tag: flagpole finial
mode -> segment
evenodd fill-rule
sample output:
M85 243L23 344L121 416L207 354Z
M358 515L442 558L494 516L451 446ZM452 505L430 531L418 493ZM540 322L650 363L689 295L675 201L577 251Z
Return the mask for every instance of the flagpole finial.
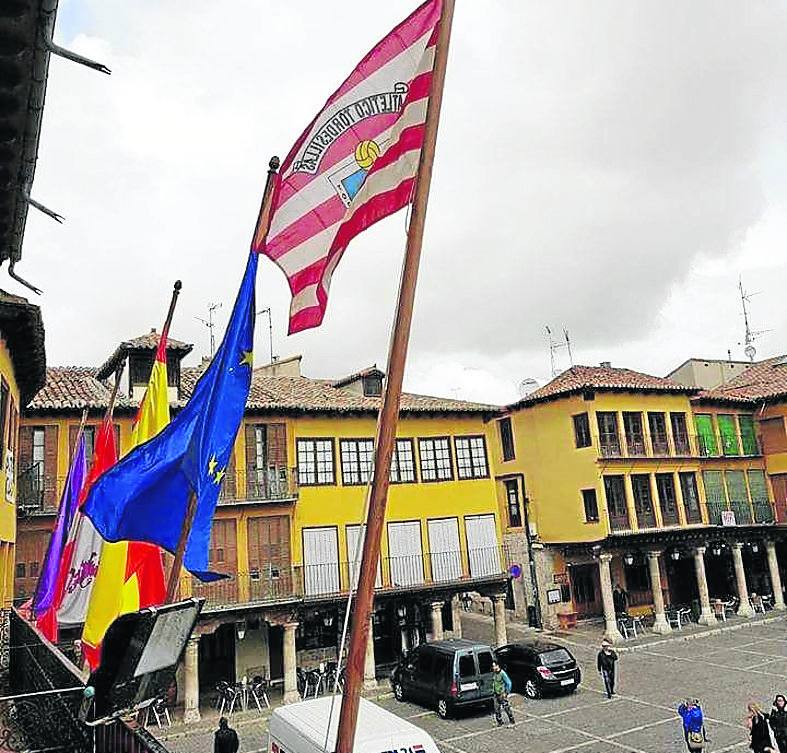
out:
M181 291L182 287L182 281L180 280L176 280L174 284L174 290L178 292L178 293Z
M280 164L280 160L278 156L273 156L269 162L269 168L271 172L275 172L279 170Z

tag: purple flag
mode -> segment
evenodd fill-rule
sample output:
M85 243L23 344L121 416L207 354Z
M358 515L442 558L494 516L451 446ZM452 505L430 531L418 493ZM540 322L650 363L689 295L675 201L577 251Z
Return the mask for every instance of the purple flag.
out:
M33 614L38 617L51 607L56 596L56 589L61 560L67 536L78 505L80 494L85 481L87 470L86 448L84 433L80 432L79 438L68 474L59 506L57 522L51 536L33 600Z

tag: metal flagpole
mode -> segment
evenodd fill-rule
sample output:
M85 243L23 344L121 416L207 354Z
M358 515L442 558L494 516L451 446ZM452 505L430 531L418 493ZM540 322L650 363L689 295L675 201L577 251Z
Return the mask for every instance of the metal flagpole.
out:
M337 734L336 753L353 753L370 618L373 606L374 591L390 476L391 459L394 446L403 378L410 333L414 300L435 150L455 0L443 0L443 4L430 93L425 123L424 144L421 152L394 324L389 349L386 383L377 431L371 498L366 524L364 547L347 660L345 683Z
M168 579L165 603L172 603L177 599L179 580L188 539L196 512L197 502L196 492L192 490L189 496L180 535ZM275 156L270 159L265 188L254 234L252 248L258 241L264 240L270 226L273 191L275 184L275 180L280 163L279 158Z

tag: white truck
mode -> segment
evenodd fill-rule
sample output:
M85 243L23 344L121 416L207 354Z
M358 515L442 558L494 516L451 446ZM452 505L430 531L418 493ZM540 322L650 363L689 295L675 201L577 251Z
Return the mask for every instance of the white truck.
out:
M341 703L341 696L337 696L331 713L332 697L323 697L277 708L270 717L268 731L268 753L332 753L335 749L336 734ZM361 698L353 753L441 753L434 741L426 732L369 701ZM330 733L326 736L330 719Z

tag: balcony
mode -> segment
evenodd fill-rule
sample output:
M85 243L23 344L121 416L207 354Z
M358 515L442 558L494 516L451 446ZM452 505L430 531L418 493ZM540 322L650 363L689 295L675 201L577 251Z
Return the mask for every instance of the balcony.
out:
M17 507L20 515L48 515L57 513L59 491L65 483L65 478L59 478L44 473L42 464L37 463L19 472L17 479L17 493L16 497Z
M240 484L237 472L232 477L226 478L220 492L219 503L223 505L265 502L279 502L297 500L299 492L297 477L297 470L293 468L270 468L263 472L249 469L246 484Z
M745 500L730 500L730 508L735 515L735 520L737 525L749 525L753 522L751 505Z
M754 500L752 503L754 514L754 522L758 524L771 524L775 522L775 513L773 504L769 501L760 499L762 500Z
M609 519L610 521L610 527L612 532L623 531L631 531L631 526L629 518L627 514L623 515L610 515Z
M711 457L715 458L726 457L758 457L763 455L762 444L759 437L746 436L745 438L739 434L732 440L725 442L721 436L717 434L711 438L703 435L695 435L695 440L698 453L700 457Z
M230 578L212 583L192 580L191 596L206 598L206 608L218 609L252 603L277 603L341 597L347 594L354 565L346 561L313 565L297 565L233 574ZM472 590L473 585L506 577L510 561L507 546L496 546L472 550L468 554L458 551L420 554L382 559L378 577L377 593L426 588L455 584L463 589Z

